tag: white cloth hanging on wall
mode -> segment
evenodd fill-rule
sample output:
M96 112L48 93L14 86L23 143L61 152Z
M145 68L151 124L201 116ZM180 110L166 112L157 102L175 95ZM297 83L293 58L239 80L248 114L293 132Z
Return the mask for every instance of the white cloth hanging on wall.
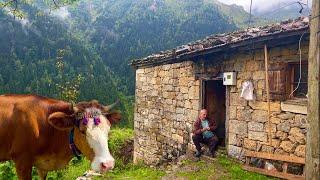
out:
M242 83L242 89L241 94L240 96L246 100L254 100L253 89L254 91L253 83L250 81L246 81Z

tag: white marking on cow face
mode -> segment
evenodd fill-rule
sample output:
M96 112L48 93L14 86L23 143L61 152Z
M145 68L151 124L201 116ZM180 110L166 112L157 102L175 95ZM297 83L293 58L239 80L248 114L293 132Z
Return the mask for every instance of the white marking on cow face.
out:
M108 134L110 130L110 124L105 116L101 115L101 110L94 108L89 108L85 111L94 114L100 114L98 117L100 118L100 123L97 125L94 124L94 119L92 118L88 118L88 121L86 133L86 138L88 143L93 150L95 154L92 162L91 163L91 167L94 171L105 172L113 168L114 166L114 159L110 153L108 147Z

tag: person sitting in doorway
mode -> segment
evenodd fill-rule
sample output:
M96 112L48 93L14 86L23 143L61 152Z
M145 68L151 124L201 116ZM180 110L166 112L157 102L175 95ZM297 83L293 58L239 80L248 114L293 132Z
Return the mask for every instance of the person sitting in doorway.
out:
M202 109L200 112L199 116L195 122L194 125L193 134L192 138L197 150L195 154L196 157L200 157L202 153L201 150L201 143L208 145L210 153L211 153L212 157L215 157L215 148L218 142L218 138L214 133L214 131L217 127L215 120L208 118L207 115L208 113L206 109Z

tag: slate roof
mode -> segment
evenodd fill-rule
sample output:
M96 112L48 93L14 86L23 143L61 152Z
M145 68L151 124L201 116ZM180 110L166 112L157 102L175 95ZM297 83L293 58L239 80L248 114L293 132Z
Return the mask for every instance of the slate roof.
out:
M205 52L211 50L217 50L228 47L228 46L238 44L242 42L260 39L264 37L272 37L275 35L283 34L287 34L291 32L295 32L303 30L309 30L309 17L300 17L294 20L290 19L279 23L257 27L249 28L245 30L241 30L229 33L215 34L208 36L204 39L189 43L185 45L179 46L173 49L159 52L140 59L135 59L131 61L130 65L136 68L140 66L150 65L155 64L162 62L162 64L169 63L181 59L181 60L185 57L191 57L201 52Z

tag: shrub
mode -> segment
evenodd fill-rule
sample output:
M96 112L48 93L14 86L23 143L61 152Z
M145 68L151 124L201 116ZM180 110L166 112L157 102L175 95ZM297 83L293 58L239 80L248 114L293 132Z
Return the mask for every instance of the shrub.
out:
M17 177L15 173L14 163L11 161L7 161L1 164L0 165L0 179L4 179L9 180L17 179Z

